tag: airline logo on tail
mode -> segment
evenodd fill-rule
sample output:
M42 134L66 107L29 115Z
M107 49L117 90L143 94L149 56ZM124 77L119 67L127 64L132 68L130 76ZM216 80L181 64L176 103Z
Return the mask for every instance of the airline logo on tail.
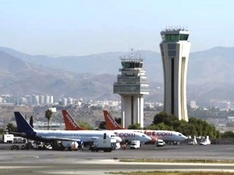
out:
M103 110L105 120L106 124L106 128L109 130L118 129L124 129L120 126L119 125L111 116L108 112L109 111Z
M65 125L65 129L68 130L85 130L85 129L79 126L71 116L66 110L62 110L62 114L64 119Z

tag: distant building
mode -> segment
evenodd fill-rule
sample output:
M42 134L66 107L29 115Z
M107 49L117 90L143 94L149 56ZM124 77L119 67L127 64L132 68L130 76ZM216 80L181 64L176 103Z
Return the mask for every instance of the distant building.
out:
M234 122L234 116L227 116L228 123L229 122Z
M45 103L45 96L44 95L40 95L39 98L39 103L40 105L44 105Z
M54 104L54 96L50 96L50 104Z
M39 105L39 95L33 95L32 98L32 105Z
M45 98L45 103L47 104L51 104L50 100L50 96L48 95L46 95Z
M190 106L192 109L196 109L200 107L198 105L197 107L196 101L190 101Z

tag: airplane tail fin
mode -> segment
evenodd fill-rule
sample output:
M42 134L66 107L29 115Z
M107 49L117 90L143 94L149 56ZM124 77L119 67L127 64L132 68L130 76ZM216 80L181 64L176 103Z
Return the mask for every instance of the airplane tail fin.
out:
M65 129L68 130L87 130L84 128L80 127L77 123L68 112L67 110L62 110L62 113L65 125Z
M112 117L108 112L107 110L103 110L105 120L106 124L106 129L110 130L117 129L125 129L119 125Z
M34 131L34 130L25 119L24 116L19 112L18 111L14 112L14 113L17 126L17 130L18 132L22 132L27 133L25 132L30 132Z

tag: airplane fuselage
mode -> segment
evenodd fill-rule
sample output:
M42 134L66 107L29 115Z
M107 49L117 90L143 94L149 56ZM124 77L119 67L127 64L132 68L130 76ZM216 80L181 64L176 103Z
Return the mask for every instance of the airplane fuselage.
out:
M34 132L28 132L25 133L25 137L29 139L41 141L46 141L55 140L56 138L59 140L80 140L84 142L92 142L97 139L103 137L104 133L106 133L109 137L114 138L116 138L117 142L121 142L123 140L120 138L115 136L114 132L108 131L95 131L83 130L75 131L57 130L54 131L50 130L34 130Z
M133 131L135 130L131 130L125 129L127 130L110 130L112 131L119 137L123 139L121 140L126 140L130 141L135 140L140 140L140 142L145 143L151 141L151 137L150 137L143 133L137 132Z
M178 142L183 141L187 139L187 137L182 134L182 133L174 131L164 130L134 130L134 132L138 132L143 133L150 137L154 140L159 139L161 139L165 141L176 141Z

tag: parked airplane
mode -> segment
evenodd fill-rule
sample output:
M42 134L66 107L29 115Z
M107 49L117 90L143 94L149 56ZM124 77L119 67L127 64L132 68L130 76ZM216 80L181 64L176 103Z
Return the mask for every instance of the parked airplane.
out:
M133 140L140 140L141 143L145 143L152 140L151 139L151 138L143 133L137 133L131 130L114 130L113 132L124 141L129 141L129 142ZM68 130L77 130L84 129L86 128L81 128L72 117L66 110L62 110L62 112L65 124L65 129Z
M157 139L161 139L168 142L178 142L183 141L187 139L187 137L182 134L182 133L174 131L164 130L133 130L134 132L138 132L143 133L151 137L152 141L156 141ZM105 120L106 124L106 128L110 130L125 130L125 128L121 127L112 117L108 112L109 111L103 110Z
M79 141L88 142L94 142L97 138L102 138L105 134L112 138L116 139L117 142L121 142L122 140L121 138L116 136L113 132L103 131L90 130L84 131L75 131L55 130L37 130L32 128L28 123L20 112L14 112L17 126L18 132L17 132L13 134L19 135L25 138L37 141L52 143L52 144L58 141L59 141L66 143L67 146L69 140L72 145L72 142L81 142Z

